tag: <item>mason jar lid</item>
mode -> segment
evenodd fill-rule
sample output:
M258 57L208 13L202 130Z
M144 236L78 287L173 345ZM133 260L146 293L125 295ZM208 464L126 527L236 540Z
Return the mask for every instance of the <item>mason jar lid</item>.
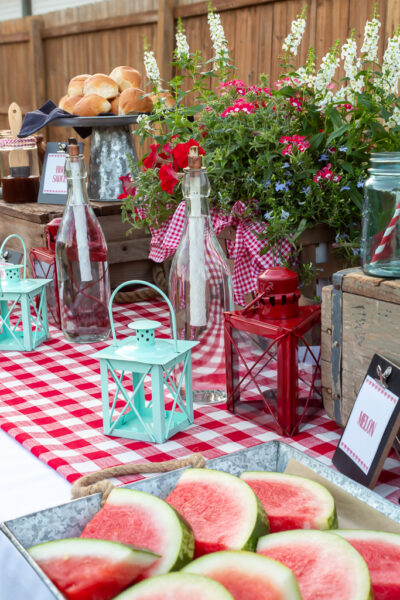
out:
M37 144L36 137L32 136L24 138L6 137L0 140L0 149L6 150L23 149L32 149L36 148Z

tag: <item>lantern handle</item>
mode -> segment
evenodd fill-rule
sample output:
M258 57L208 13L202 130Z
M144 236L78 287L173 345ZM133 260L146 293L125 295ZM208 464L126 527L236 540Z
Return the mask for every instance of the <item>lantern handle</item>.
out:
M130 285L143 285L151 288L160 294L164 299L168 305L170 313L170 326L172 330L174 345L175 352L178 352L177 335L176 319L174 311L171 303L168 297L162 290L152 283L141 280L131 280L123 283L118 286L113 292L110 299L109 304L109 314L112 334L115 346L117 346L117 342L113 317L112 312L112 305L114 298L121 288Z
M27 263L26 247L24 241L20 235L16 234L10 234L10 235L6 237L2 244L0 248L0 256L1 258L4 247L6 243L9 239L14 237L19 239L21 243L23 248L24 258L24 265L23 263L24 269L24 274L23 276L25 280L26 276L26 261Z

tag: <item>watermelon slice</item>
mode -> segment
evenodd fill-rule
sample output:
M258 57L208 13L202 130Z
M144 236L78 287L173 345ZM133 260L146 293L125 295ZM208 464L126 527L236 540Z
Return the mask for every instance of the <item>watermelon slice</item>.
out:
M330 492L322 485L304 477L284 473L256 471L242 473L241 477L253 490L261 501L269 519L271 533L294 529L332 529L338 526L336 509L334 499Z
M292 570L298 581L303 600L373 600L371 581L367 565L361 555L345 540L339 536L328 532L315 530L293 530L273 534L263 537L258 541L257 552L274 559L284 564Z
M224 550L255 550L258 538L269 531L268 519L260 502L249 486L236 476L218 470L190 468L184 471L176 487L166 500L185 518L193 529L195 541L195 557L212 552Z
M158 555L148 551L136 549L115 542L77 538L69 538L39 544L30 548L29 553L45 573L68 600L109 600L139 578L146 569L158 559Z
M294 574L285 566L276 561L250 552L238 551L225 551L210 554L199 558L185 566L183 571L205 575L221 583L232 595L235 600L301 600L300 590Z
M400 600L400 535L398 534L377 531L363 530L337 530L331 533L337 533L346 539L364 558L369 568L375 600Z
M194 574L179 572L181 573L171 573L154 577L135 585L116 597L115 600L219 600L234 600L231 594L221 585L210 578Z
M159 559L154 563L144 575L146 577L151 575L162 574L172 570L178 570L193 558L194 546L194 540L192 530L183 521L172 507L163 500L151 494L130 489L122 488L114 488L110 494L106 502L102 508L85 527L81 535L85 538L96 538L112 540L150 550L160 555Z

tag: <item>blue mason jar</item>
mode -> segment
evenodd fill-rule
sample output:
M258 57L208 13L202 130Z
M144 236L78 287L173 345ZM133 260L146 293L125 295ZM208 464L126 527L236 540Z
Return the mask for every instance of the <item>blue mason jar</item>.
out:
M366 274L386 278L400 278L400 152L385 152L383 153L372 153L370 160L369 176L365 184L362 217L362 240L361 249L363 270Z

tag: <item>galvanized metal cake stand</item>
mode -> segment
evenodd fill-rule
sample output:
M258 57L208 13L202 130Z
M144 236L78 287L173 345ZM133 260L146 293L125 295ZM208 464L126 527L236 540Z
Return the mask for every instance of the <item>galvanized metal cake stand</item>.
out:
M138 115L121 116L83 117L58 118L51 122L51 126L82 128L92 128L88 181L88 194L90 199L96 201L118 201L118 197L122 191L120 176L127 175L130 171L130 159L137 163L137 156L131 132L129 125L137 123Z

